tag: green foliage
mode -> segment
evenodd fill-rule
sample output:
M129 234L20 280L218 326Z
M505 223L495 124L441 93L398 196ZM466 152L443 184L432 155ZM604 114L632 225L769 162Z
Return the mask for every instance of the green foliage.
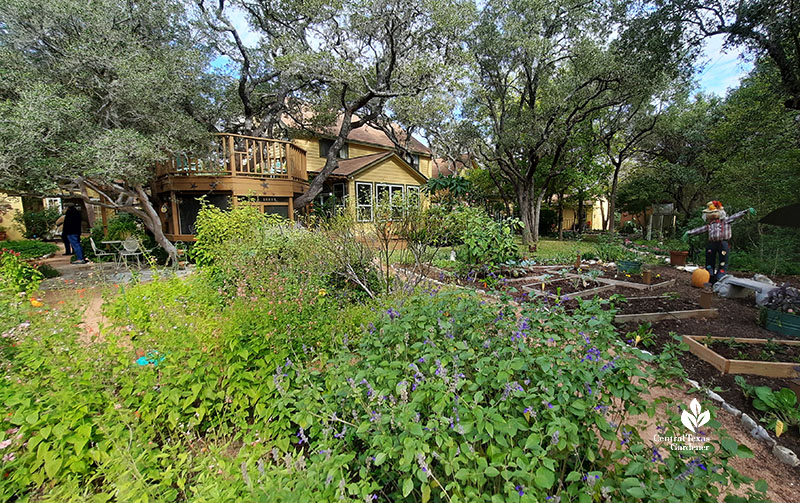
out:
M507 219L502 222L498 222L482 214L480 217L468 219L466 228L462 235L463 244L457 249L457 256L459 260L470 266L481 265L492 268L504 263L520 259L520 255L515 234L522 226L521 222L517 219Z
M27 262L21 257L20 253L3 248L0 251L0 291L25 292L31 293L38 289L38 285L44 276L35 266Z
M55 244L46 242L30 240L21 240L19 241L6 241L2 242L3 248L19 253L21 259L28 259L37 258L57 252L59 248Z
M747 384L744 378L737 378L736 381L747 398L752 398L754 408L765 413L764 419L768 424L770 428L774 428L777 421L781 421L787 426L800 426L800 406L797 401L797 397L793 390L786 388L782 388L778 390L773 390L769 387L765 386L754 386Z
M15 212L15 218L19 228L23 231L26 238L46 238L51 236L56 227L56 222L61 215L57 208L47 208L37 211Z
M656 373L639 364L643 354L618 342L610 321L613 312L604 311L599 304L587 302L571 317L559 310L544 317L534 309L515 320L511 306L485 304L474 296L455 293L415 296L400 307L390 307L355 346L344 346L328 362L325 373L313 367L285 370L280 405L290 411L296 427L290 459L296 463L301 448L308 474L292 471L255 489L256 494L291 494L302 500L329 500L339 494L361 499L377 493L393 501L487 501L499 495L510 501L542 501L549 496L571 501L586 492L599 498L602 491L615 502L638 501L646 495L682 494L693 501L714 500L727 477L740 477L727 469L711 471L710 466L722 466L741 449L727 437L690 460L645 442L636 426L624 422L625 414L639 414L652 409L641 396ZM764 498L750 489L747 495L757 501ZM668 435L678 427L666 425L664 436ZM614 456L600 454L613 445ZM671 358L658 364L673 367ZM681 425L674 413L670 424Z
M241 243L247 242L255 235L259 234L268 222L281 223L283 219L276 215L266 216L255 207L246 204L238 205L226 211L201 200L201 209L195 222L195 243L192 249L192 254L198 265L211 265L218 261L225 252L225 246L230 242L235 241Z

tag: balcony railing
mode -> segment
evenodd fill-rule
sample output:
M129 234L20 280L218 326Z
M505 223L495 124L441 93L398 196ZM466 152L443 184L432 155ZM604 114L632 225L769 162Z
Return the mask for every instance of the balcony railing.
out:
M156 168L156 177L171 176L226 176L260 178L278 178L302 181L307 181L306 154L304 150L286 141L253 137L235 134L216 134L209 153L206 157L192 157L185 155L178 155L169 160L157 163Z

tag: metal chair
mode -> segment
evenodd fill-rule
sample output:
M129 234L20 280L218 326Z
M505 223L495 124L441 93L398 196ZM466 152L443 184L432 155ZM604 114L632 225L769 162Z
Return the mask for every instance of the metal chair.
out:
M124 260L126 267L128 264L128 257L135 257L137 262L137 266L141 267L140 257L142 256L142 251L140 247L139 241L132 237L129 237L122 241L122 247L119 251L120 263Z
M117 254L112 252L108 252L98 248L92 237L90 237L90 243L94 254L98 259L102 259L104 257L110 257L114 259L115 263L117 262L118 258Z

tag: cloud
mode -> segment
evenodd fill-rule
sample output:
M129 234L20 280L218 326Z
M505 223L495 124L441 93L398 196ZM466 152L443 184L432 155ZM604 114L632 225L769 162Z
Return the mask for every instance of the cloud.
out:
M742 58L743 51L740 47L723 50L724 35L716 35L707 41L701 61L695 76L698 80L700 88L703 92L715 94L724 97L728 89L738 87L742 78L746 76L753 68L753 63Z

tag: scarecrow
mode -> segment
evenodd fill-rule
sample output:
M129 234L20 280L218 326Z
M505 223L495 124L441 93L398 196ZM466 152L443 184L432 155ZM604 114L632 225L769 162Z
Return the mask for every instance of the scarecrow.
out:
M719 201L709 201L701 216L707 224L684 233L684 238L688 236L708 232L708 240L705 251L706 261L706 269L709 273L711 284L715 283L725 275L727 266L729 262L729 245L727 240L731 238L731 224L747 214L755 215L756 211L752 208L727 216L723 206ZM718 268L716 265L718 258Z

